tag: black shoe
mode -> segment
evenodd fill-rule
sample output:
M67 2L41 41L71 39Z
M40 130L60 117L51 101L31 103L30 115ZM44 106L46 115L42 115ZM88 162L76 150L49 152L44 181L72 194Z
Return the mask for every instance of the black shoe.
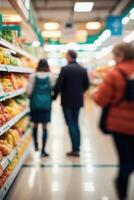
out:
M49 154L45 152L41 152L41 157L49 157L50 155Z
M115 178L114 184L117 196L119 200L127 200L127 199L126 195L123 195L123 191L119 188L118 180L116 179Z
M69 152L65 155L69 156L78 157L80 156L80 153L77 151L71 151L73 152Z

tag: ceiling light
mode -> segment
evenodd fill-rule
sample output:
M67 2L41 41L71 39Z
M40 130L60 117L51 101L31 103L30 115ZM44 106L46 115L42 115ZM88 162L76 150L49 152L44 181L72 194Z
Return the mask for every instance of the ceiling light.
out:
M46 38L57 38L61 37L61 31L43 31L42 34L43 37Z
M74 7L74 11L77 12L90 12L93 8L94 3L92 2L76 2Z
M130 19L128 18L130 17L124 17L122 20L122 24L124 25L128 23Z
M128 43L134 40L134 31L133 31L122 40L127 43Z
M134 13L134 9L133 7L130 11L130 13Z
M44 24L44 28L47 30L57 30L59 28L59 24L55 22L48 22Z
M40 46L40 42L38 41L34 41L32 44L33 47L39 47Z
M130 15L130 19L133 20L134 20L134 13L131 13Z
M99 22L89 22L86 24L86 28L90 30L97 30L101 28L101 23Z

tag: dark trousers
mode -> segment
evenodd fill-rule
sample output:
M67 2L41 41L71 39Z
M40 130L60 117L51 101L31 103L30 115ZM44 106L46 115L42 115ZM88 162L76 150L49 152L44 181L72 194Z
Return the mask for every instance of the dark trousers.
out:
M80 131L78 122L79 116L79 114L80 108L69 108L63 107L63 110L66 123L69 129L70 136L72 144L72 150L75 151L79 152L80 150Z
M128 192L129 178L133 171L134 173L134 137L132 136L120 134L113 134L113 137L114 141L119 157L120 166L118 175L117 179L117 183L120 191L120 194L125 197L125 195L126 197Z
M42 140L42 152L46 151L45 150L45 148L47 140L48 135L47 132L47 128L43 128L43 123L42 126L43 131ZM36 128L35 126L33 129L33 138L34 142L35 150L38 150L39 146L38 148L38 124Z

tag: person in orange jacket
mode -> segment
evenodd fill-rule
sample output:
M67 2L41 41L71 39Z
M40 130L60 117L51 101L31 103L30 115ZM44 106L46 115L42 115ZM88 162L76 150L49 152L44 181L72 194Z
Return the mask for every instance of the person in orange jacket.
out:
M113 52L115 62L116 60L116 65L114 69L109 72L104 79L104 81L99 86L97 91L93 94L93 98L96 103L100 106L104 108L109 107L106 118L105 123L106 128L111 134L115 144L118 153L120 165L118 175L115 181L115 185L117 194L120 200L127 200L129 181L130 176L134 170L134 101L128 101L124 96L126 91L127 85L127 79L134 78L134 46L129 43L123 43L114 47Z

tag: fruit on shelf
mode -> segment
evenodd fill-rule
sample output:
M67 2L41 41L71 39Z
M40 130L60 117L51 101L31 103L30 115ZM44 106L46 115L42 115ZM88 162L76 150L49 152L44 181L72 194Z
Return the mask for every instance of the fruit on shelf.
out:
M29 102L27 97L24 95L17 97L13 99L10 99L4 102L5 103L0 103L0 127L4 125L6 123L12 118L16 116L20 113L27 107L28 107Z
M26 116L24 117L16 123L13 127L13 128L17 130L20 136L22 135L25 130L26 130L29 125L30 119L29 121L29 116Z
M32 60L30 60L30 59L25 57L21 57L21 65L25 67L29 67L35 69L37 67L37 63Z
M3 156L2 151L0 151L0 162L2 160Z
M19 58L15 57L11 55L11 51L8 49L0 47L0 64L11 65L16 66L20 66L21 63Z
M0 168L0 188L2 188L2 187L5 183L8 178L9 177L16 166L21 157L24 153L26 149L31 141L31 135L28 135L25 139L24 141L18 148L16 156L14 158L7 167L4 171L2 170L4 169Z
M0 137L0 142L1 140L1 139L6 141L7 143L11 145L12 149L18 144L20 138L19 134L17 130L11 128L11 129L8 130L5 134Z
M8 143L6 140L0 140L0 151L1 151L3 156L6 156L10 154L12 150L12 146L9 144Z
M0 177L1 177L3 173L3 169L1 165L0 166Z
M25 76L18 74L17 75L14 73L10 73L6 74L2 74L0 77L0 82L2 86L4 92L11 92L18 89L22 88L26 88L27 84L27 80Z
M2 32L2 38L6 40L11 43L13 42L13 34L12 36L13 31L8 29L3 29Z
M1 102L0 105L0 126L4 125L5 123L11 119L11 115L7 112L3 104Z
M0 78L1 84L4 91L5 92L9 92L13 91L13 86L11 81L9 77L10 76L1 75Z
M4 56L1 50L0 53L0 64L2 64L4 60Z

